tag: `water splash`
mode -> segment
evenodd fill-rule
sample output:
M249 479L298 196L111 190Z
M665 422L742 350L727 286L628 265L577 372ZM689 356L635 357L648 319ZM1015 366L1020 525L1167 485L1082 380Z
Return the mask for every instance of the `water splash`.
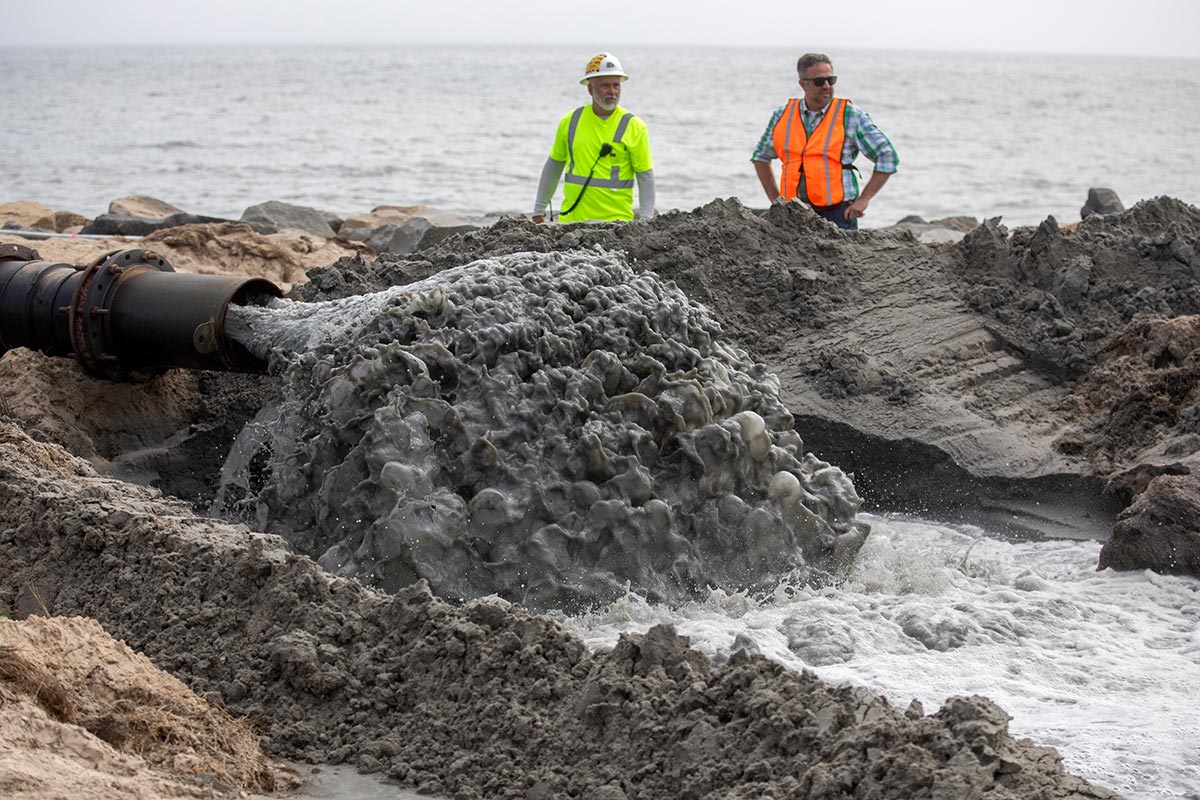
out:
M596 649L610 649L622 633L639 633L665 621L675 625L699 649L720 663L740 648L759 652L793 669L813 671L826 680L866 687L905 709L914 698L931 714L951 696L981 694L995 701L1012 716L1011 732L1059 749L1068 770L1138 800L1200 797L1195 744L1200 738L1192 696L1200 675L1200 580L1148 572L1096 571L1100 542L1063 540L1005 541L993 532L902 517L865 515L873 530L846 579L835 588L782 584L759 597L715 591L691 604L669 609L632 594L590 614L558 617Z

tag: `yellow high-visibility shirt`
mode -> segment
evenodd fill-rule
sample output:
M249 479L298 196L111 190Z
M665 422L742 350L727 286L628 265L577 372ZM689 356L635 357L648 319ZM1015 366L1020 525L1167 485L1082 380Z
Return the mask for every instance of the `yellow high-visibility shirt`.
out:
M569 210L583 189L582 198L571 214L560 213L559 222L574 222L590 220L632 220L635 174L653 169L648 131L642 120L618 106L606 120L597 117L590 104L566 114L559 123L550 157L566 163L561 211ZM612 144L613 152L606 156L598 157L603 143ZM583 190L590 173L591 179Z

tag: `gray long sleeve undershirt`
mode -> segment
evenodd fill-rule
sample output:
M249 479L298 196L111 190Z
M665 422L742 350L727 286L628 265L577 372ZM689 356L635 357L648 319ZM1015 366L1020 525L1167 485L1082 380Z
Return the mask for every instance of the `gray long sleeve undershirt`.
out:
M537 216L545 214L548 205L558 185L559 180L565 167L566 163L549 157L544 164L538 184L533 215Z
M641 220L648 220L653 217L655 204L655 190L653 169L635 173L637 183L639 203L639 214Z
M538 184L533 215L544 215L565 168L565 163L549 157L544 164ZM653 169L635 174L637 184L639 203L639 215L642 220L648 220L654 216L655 192Z

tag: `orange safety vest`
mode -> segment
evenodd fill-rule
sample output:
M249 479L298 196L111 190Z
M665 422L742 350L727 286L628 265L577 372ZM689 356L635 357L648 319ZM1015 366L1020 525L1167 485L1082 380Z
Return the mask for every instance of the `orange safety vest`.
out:
M782 162L781 194L786 201L795 198L803 181L806 198L813 206L834 206L844 200L842 155L845 133L845 110L849 100L835 97L831 101L828 109L811 135L807 134L801 116L801 98L791 98L773 130L773 142L776 153Z

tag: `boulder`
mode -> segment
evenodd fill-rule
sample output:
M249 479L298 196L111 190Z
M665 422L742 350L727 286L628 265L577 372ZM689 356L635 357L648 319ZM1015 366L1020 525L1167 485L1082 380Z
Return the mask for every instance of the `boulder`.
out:
M344 221L343 216L327 211L319 211L319 213L329 226L336 234L340 229Z
M415 217L401 222L388 222L375 229L367 240L367 244L377 253L388 253L400 255L406 255L420 248L422 240L433 226L427 219Z
M1200 476L1189 473L1181 475L1162 475L1153 479L1132 504L1120 514L1109 541L1102 547L1098 567L1122 570L1149 568L1159 573L1200 576Z
M133 195L114 200L109 204L108 213L114 215L125 217L136 217L153 220L165 219L174 215L185 213L182 209L159 199L144 195Z
M109 213L101 215L83 228L80 232L89 235L144 236L159 230L193 224L222 223L229 220L180 212L170 216L158 219Z
M76 213L67 211L55 211L52 216L55 231L61 233L75 233L79 232L91 222L88 218Z
M338 238L347 242L367 242L376 231L376 227L371 227L361 224L361 220L349 219L343 221L337 232Z
M326 238L332 238L337 234L323 213L313 208L276 201L270 201L246 208L239 220L246 223L259 232L266 234L275 233L286 230L297 230Z
M395 224L405 221L421 211L426 210L426 206L403 206L383 205L376 207L369 213L355 215L345 219L338 229L338 235L342 238L355 241L367 242L378 229L389 222Z
M1122 212L1125 208L1114 190L1107 188L1089 188L1087 199L1080 212L1081 219L1093 214L1114 214Z
M471 231L478 230L478 226L460 224L456 225L439 225L432 222L422 214L400 222L386 222L370 233L365 239L367 245L378 254L387 253L398 255L405 255L432 247L452 236ZM361 235L361 230L355 231L355 235Z
M55 230L54 223L54 213L49 207L33 201L22 200L0 204L0 226L20 229L33 228L50 231Z
M421 205L404 206L390 205L381 205L373 208L369 213L356 215L347 219L345 222L374 228L388 222L401 222L421 213L431 211L428 207Z
M339 231L339 237L348 241L362 241L377 253L387 253L403 255L433 246L451 236L480 229L478 225L468 224L466 218L454 213L422 206L395 206L386 205L375 207L370 213L357 215L347 218Z

